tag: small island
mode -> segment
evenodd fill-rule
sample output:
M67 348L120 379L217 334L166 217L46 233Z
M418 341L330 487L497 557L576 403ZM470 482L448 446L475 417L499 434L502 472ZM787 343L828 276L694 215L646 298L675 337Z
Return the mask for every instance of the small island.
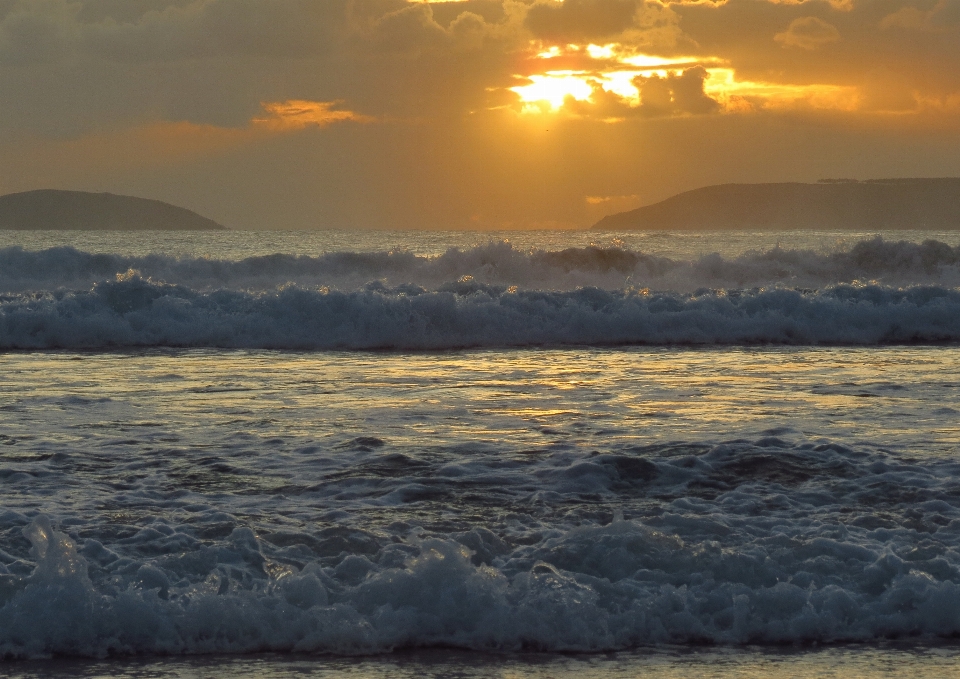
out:
M605 217L591 228L598 230L762 229L769 230L806 229L843 230L923 229L960 229L960 178L930 178L926 179L896 179L858 180L828 179L813 183L726 184L709 186L681 193L657 203Z
M0 229L9 230L226 230L223 226L190 210L156 200L104 193L43 189L0 196Z

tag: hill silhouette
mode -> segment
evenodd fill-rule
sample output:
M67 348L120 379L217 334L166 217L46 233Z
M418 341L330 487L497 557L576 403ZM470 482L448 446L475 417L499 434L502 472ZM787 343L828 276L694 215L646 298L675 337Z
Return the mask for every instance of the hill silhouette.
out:
M823 180L815 184L803 183L730 184L708 186L681 193L657 203L605 217L591 228L598 230L771 229L801 229L805 228L865 230L923 228L960 229L960 178L935 178L931 179Z
M70 230L225 230L223 226L190 210L156 200L104 193L43 189L0 196L0 229L15 230L42 230L47 229Z

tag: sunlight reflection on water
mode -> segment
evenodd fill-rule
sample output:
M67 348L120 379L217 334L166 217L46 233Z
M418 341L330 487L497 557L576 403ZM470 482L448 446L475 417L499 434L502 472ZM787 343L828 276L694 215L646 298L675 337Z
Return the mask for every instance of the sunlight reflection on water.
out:
M505 239L522 251L533 249L553 251L586 246L619 247L675 259L690 260L716 252L728 258L750 251L765 251L778 246L785 249L809 249L823 254L847 249L855 242L876 237L876 232L838 231L753 231L611 232L580 230L522 231L294 231L126 232L104 231L0 231L0 247L20 246L29 251L66 246L93 253L115 253L136 256L158 254L234 260L277 253L315 256L328 252L379 252L399 249L426 256L439 255L451 248L463 249ZM960 244L960 231L903 230L883 232L884 240L918 242L933 239L955 246Z

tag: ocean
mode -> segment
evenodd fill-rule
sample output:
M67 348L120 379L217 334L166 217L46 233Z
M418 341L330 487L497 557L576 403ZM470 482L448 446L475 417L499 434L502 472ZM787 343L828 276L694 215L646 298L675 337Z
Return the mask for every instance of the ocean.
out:
M960 239L960 232L687 232L683 233L517 232L7 232L0 233L0 669L3 676L506 677L960 676Z

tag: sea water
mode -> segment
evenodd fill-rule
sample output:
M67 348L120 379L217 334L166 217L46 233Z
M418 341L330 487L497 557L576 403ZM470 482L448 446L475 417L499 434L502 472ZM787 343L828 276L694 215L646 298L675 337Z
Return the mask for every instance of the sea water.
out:
M950 233L761 233L612 234L552 232L499 235L452 233L4 233L0 238L0 667L13 676L293 676L305 672L334 676L735 676L785 673L791 676L949 676L956 664L960 626L960 237Z

